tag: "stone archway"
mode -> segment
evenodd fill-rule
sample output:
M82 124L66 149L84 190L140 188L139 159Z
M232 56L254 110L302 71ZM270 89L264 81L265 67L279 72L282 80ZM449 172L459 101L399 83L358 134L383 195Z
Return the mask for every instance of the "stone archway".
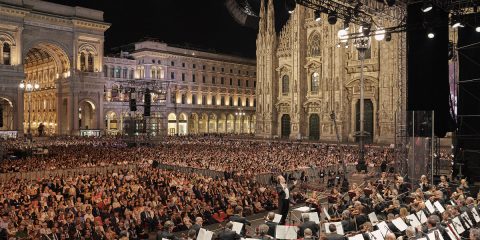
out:
M217 133L217 115L212 113L211 115L210 113L209 122L209 133Z
M291 131L291 123L290 116L287 114L283 114L281 118L281 137L284 138L289 138Z
M226 121L227 123L227 132L225 133L233 133L234 131L235 118L233 114L228 114Z
M220 115L220 116L218 120L217 130L219 130L216 132L221 133L225 133L227 132L226 128L227 124L226 126L227 119L225 114L223 113L221 114Z
M172 113L171 112L168 116L168 135L176 135L178 133L177 126L177 118L176 114Z
M94 103L90 100L82 100L79 104L78 113L79 121L78 125L80 130L97 129L98 129L96 118L96 107Z
M107 134L110 135L114 135L118 134L120 123L118 114L116 112L112 111L108 111L105 115L105 129Z
M178 124L178 134L181 135L187 135L188 133L188 119L186 114L185 113L181 113L180 115L179 113Z
M189 117L188 126L189 124L189 134L198 134L199 124L199 119L198 114L194 113L192 113Z
M8 98L0 97L0 119L1 117L0 131L10 131L14 130L14 109L12 101L11 102Z
M204 114L201 114L201 117L199 121L199 133L208 133L208 115L206 113L202 113Z
M25 90L23 98L25 106L32 106L30 113L30 119L36 119L44 124L56 126L52 133L53 134L62 132L68 128L68 110L59 106L57 98L58 93L57 84L58 79L66 78L70 77L71 66L70 59L63 48L59 44L48 42L35 42L32 46L25 51L24 59L25 85L29 84L34 85L38 84L39 89L31 89L34 91ZM25 125L28 125L28 117L29 111L24 112ZM44 119L47 113L52 116L52 122L48 122ZM89 129L94 125L90 123ZM66 124L57 124L64 122ZM65 117L65 121L61 120Z
M319 140L320 136L320 119L319 115L315 113L316 114L311 114L309 118L309 139L312 140Z

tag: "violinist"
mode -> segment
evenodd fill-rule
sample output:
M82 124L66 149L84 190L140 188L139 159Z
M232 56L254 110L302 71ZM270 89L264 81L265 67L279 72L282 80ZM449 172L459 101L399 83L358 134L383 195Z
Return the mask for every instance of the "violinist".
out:
M344 232L348 232L356 230L355 229L355 224L352 219L351 216L351 214L349 210L346 210L342 212L342 218L341 223L344 230Z
M386 172L382 172L380 179L376 182L381 185L386 186L388 182L387 174Z
M337 188L332 188L330 192L329 198L329 202L338 202L338 201L341 197L341 195Z
M426 176L427 175L422 175L420 179L420 184L419 182L420 188L423 192L424 192L429 190L430 188L430 183L429 185L428 180Z
M440 183L439 181L438 187L440 190L447 189L448 189L449 185L449 184L446 177L443 174L440 178Z
M463 201L465 198L464 192L463 191L463 187L457 187L455 192L451 194L451 199L459 201Z

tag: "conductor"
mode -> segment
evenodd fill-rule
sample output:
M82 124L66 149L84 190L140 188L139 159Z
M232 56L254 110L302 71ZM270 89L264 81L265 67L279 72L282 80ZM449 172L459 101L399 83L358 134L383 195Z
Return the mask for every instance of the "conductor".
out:
M276 190L278 194L278 198L279 214L282 215L279 225L284 225L288 214L291 195L291 191L295 188L296 182L297 181L294 181L292 186L288 187L284 177L280 175L277 178L278 186L277 184Z

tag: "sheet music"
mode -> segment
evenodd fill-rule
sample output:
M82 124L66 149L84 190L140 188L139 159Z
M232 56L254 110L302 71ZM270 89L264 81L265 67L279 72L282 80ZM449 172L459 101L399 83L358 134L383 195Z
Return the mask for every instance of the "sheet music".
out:
M292 210L294 210L295 211L304 212L308 212L312 209L310 207L306 206L302 207L300 207Z
M447 227L450 231L456 238L455 240L460 240L461 238L459 234L452 223L448 223L447 226Z
M309 218L309 220L315 222L317 224L321 223L320 222L319 217L317 212L310 212L309 214L308 212Z
M423 224L427 222L427 218L423 210L421 210L416 213L416 214L420 222Z
M243 227L243 223L234 222L230 222L233 224L232 230L238 233L238 234L242 234L241 233Z
M368 214L369 219L373 226L376 226L378 223L379 222L377 217L375 213L376 212L371 212L373 213Z
M323 207L322 210L323 208L323 212L328 220L332 219L331 218L327 210Z
M336 230L337 234L344 235L344 232L343 227L341 223L342 222L327 222L329 223L324 223L325 229L326 234L331 233L329 229L329 225L331 224L334 224L336 226Z
M480 217L475 207L473 207L471 211L474 218L477 223L479 223L480 221Z
M409 223L412 227L416 227L421 225L420 221L418 219L414 214L411 214L406 217L409 221Z
M434 204L434 205L439 212L442 213L445 211L444 207L441 205L439 201L436 201Z
M430 201L431 200L427 200L425 203L426 206L428 211L429 211L430 214L433 214L435 212L435 208L434 207Z
M444 240L442 234L437 230L435 230L427 234L428 239L433 240ZM438 237L438 239L437 239L435 235L439 236ZM436 233L438 234L435 234Z
M371 240L384 240L384 236L382 234L380 230L375 230L377 231L370 232L368 233Z
M282 215L278 214L275 214L275 216L273 220L273 222L278 223L281 221Z
M467 223L468 226L469 224L468 228L474 227L473 226L473 224L470 218L467 213L468 212L465 212L461 214L461 215L466 223Z
M197 240L211 240L213 236L213 232L211 231L209 231L203 228L202 227L199 231L197 238Z
M364 240L363 234L358 234L351 237L348 237L348 240Z
M277 225L276 227L275 238L278 239L297 239L297 234L298 228L295 226L291 226Z
M403 219L399 217L400 218L393 219L392 222L398 230L402 232L406 230L408 226L406 224L403 220Z
M427 240L427 238L425 237L421 238L416 239L418 240Z
M379 230L383 236L387 236L385 235L390 231L391 231L385 221L383 221L379 223L378 222L377 226L379 229Z
M461 234L466 231L465 230L459 218L457 217L453 218L452 221L453 225L456 230L458 234Z
M445 227L445 230L451 240L460 240L458 239L457 239L454 233L447 227L446 229Z

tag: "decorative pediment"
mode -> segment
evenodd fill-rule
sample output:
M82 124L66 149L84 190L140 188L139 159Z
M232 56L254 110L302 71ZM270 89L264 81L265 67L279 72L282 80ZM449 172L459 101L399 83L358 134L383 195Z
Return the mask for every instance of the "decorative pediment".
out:
M371 86L378 87L378 84L379 80L375 78L369 76L365 76L364 81L364 85L367 86ZM348 88L359 87L360 85L360 79L356 78L355 78L353 79L352 79L345 84L345 87Z
M285 64L283 65L276 69L276 70L279 74L281 76L285 75L289 75L290 77L292 70L292 66L288 65L289 64Z
M321 62L317 60L309 59L311 60L306 60L308 61L306 65L303 67L306 69L310 72L319 72L321 68Z
M284 113L289 113L291 108L289 103L285 101L279 101L279 102L275 104L275 106L277 110L278 111Z
M317 99L310 99L303 103L304 112L305 111L307 113L312 113L312 112L316 113L320 113L321 111L321 100Z

